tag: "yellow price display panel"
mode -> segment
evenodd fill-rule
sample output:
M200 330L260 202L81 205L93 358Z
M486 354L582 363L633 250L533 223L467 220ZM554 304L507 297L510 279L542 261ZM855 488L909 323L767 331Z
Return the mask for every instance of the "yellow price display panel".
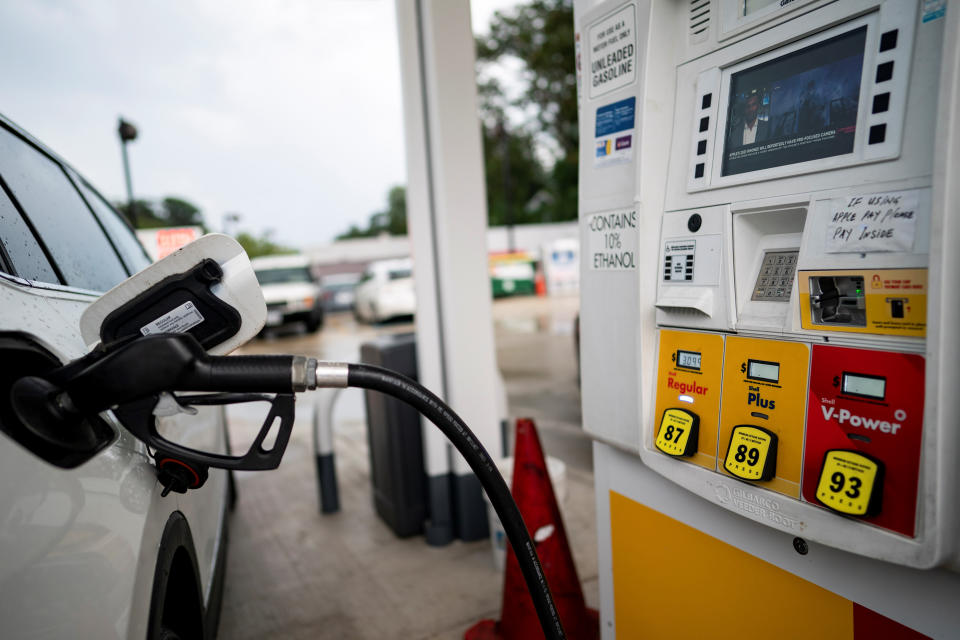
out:
M673 408L665 411L661 422L655 442L656 448L669 455L679 457L685 457L693 455L697 450L699 418L695 413L682 409Z
M723 392L719 436L719 471L747 480L765 482L764 488L799 500L803 453L810 346L800 342L729 336L725 341L723 372ZM776 436L775 468L768 477L761 473L761 479L733 472L726 464L728 460L735 460L736 450L728 452L734 430L745 425L752 425ZM747 446L747 450L756 446L746 442L738 442Z
M729 473L743 480L758 481L766 481L775 477L778 437L772 432L756 426L748 425L738 425L732 430L731 437L724 463L724 469Z
M681 457L673 451L674 443L668 442L669 447L662 446L659 440L665 434L661 428L667 411L673 408L698 417L697 436L689 447L684 447L685 452L682 456L684 461L712 470L717 470L718 432L721 402L724 337L717 334L663 329L659 331L659 349L655 408L652 416L653 428L652 446L662 452L675 457Z
M845 450L828 450L825 455L815 496L824 506L843 514L859 516L871 516L879 513L882 501L883 463L862 453Z

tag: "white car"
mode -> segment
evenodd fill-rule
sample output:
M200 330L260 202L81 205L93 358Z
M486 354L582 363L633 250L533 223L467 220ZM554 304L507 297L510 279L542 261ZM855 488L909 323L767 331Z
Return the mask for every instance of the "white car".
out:
M215 636L225 561L230 482L225 471L213 469L203 488L164 498L146 447L120 426L111 411L95 422L99 448L89 449L75 429L39 435L19 421L11 407L10 388L15 381L27 375L41 375L87 352L80 330L80 315L98 296L149 264L148 257L121 216L67 164L4 118L0 117L0 402L0 618L3 638L195 638ZM220 407L200 407L197 414L157 419L165 433L197 449L226 452L225 417Z
M402 316L412 316L417 308L412 274L413 264L410 258L377 261L369 264L355 290L355 313L358 319L368 322L380 322Z
M309 259L301 255L262 256L251 260L267 306L266 327L276 327L296 322L302 322L309 333L316 332L323 324L324 311L321 288L311 275Z

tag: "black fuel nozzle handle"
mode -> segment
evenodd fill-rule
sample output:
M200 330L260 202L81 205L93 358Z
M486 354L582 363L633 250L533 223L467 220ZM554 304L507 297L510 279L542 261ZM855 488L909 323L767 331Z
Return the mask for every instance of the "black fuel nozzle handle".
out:
M294 375L295 364L305 369L307 359L289 355L253 356L209 356L191 334L161 334L128 340L116 345L103 345L85 362L79 361L50 374L46 379L66 393L78 411L88 414L95 413L166 391L212 391L278 393L291 393L299 390L296 383L304 374Z
M74 428L84 419L111 408L126 429L150 446L176 456L184 462L229 469L250 470L275 468L279 464L294 421L294 393L323 386L347 386L346 364L325 363L320 367L315 359L289 355L249 356L210 356L191 334L160 334L126 339L99 346L89 354L58 369L41 378L31 377L18 380L12 387L13 405L22 421L35 431L50 434ZM223 392L227 394L270 394L271 411L251 449L243 456L227 456L189 449L166 439L158 433L153 412L162 393ZM269 451L262 444L276 421L279 435ZM231 403L231 395L225 395L222 403Z

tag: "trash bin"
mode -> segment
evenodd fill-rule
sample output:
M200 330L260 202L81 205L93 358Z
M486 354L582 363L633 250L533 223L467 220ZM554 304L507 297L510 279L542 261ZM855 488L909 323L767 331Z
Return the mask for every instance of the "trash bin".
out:
M393 398L376 391L365 390L371 481L375 511L399 538L422 534L428 510L426 477L423 461L420 415L415 409ZM382 337L361 345L361 362L393 370L415 380L417 379L416 345L414 334L409 333Z
M503 526L488 497L484 491L483 497L487 507L494 566L501 571L505 569L507 541ZM550 478L557 500L558 506L564 503L567 491L566 482L566 467L564 462L556 458L547 457L547 465ZM497 467L508 486L512 486L513 468L513 457L508 457L497 461Z

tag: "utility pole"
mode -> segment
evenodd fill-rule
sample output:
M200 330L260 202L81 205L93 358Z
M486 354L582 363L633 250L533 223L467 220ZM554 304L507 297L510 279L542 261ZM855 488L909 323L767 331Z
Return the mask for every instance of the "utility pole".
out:
M127 150L127 143L136 139L138 134L138 130L133 124L126 121L120 116L118 123L118 134L120 138L128 199L128 217L131 225L136 228L137 224L132 187L132 183Z
M498 122L496 129L500 152L502 157L501 165L502 175L502 182L504 193L505 220L507 236L508 252L512 254L515 250L513 222L513 204L512 181L510 158L509 138L505 126L504 119L502 115Z

